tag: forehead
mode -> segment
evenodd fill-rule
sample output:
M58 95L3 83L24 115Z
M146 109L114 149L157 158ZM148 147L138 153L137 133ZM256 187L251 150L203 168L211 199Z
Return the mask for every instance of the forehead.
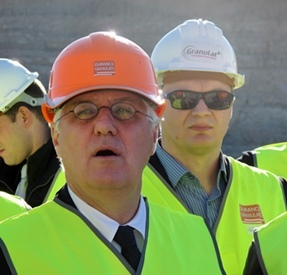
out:
M72 104L77 102L89 100L97 102L101 102L105 101L112 102L116 102L120 100L127 100L133 102L141 102L143 98L139 95L133 92L124 90L106 89L104 90L98 90L87 92L84 93L77 96L76 96L67 102L67 104Z
M230 86L229 85L218 80L208 79L190 79L186 80L183 80L170 83L164 85L163 90L165 92L167 92L178 89L184 89L196 91L204 91L221 90L230 91L232 90Z

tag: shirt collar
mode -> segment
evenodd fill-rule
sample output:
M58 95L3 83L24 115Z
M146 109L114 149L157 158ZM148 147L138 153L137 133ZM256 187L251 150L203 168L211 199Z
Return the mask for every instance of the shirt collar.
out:
M173 187L175 187L177 183L180 179L185 173L189 172L188 170L173 157L168 153L161 147L160 142L158 142L156 149L156 153L162 164L164 168Z
M109 242L112 242L118 228L119 224L118 222L110 218L94 208L89 205L81 199L68 187L68 190L70 195L78 210L92 223ZM144 238L145 234L146 216L146 211L145 202L141 196L138 210L136 214L131 221L123 225L129 225L136 229L142 236Z
M173 187L175 187L183 175L187 173L192 173L187 169L173 157L161 147L161 143L159 139L159 141L157 144L156 151L156 153L162 164L170 180ZM222 176L227 183L227 175L226 166L224 160L223 154L224 153L220 152L220 158L219 156L220 164L220 165L218 173L217 184L219 181Z
M221 150L220 155L220 167L218 175L218 177L221 177L221 175L224 179L227 184L228 179L227 174L227 169L224 158L224 155Z

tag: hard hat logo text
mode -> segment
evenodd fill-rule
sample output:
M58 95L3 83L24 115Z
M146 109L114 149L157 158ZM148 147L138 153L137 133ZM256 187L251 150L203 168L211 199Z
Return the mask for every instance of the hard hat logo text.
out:
M190 58L197 57L213 59L217 59L218 56L222 54L221 53L220 51L216 51L208 50L198 49L194 46L187 46L183 51L184 57L185 55L187 59Z
M98 76L107 75L114 75L115 73L115 66L114 61L101 61L99 62L94 62L94 75Z

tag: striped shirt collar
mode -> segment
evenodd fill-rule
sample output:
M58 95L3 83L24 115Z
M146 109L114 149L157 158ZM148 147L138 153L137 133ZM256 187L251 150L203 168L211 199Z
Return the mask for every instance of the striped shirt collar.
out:
M156 152L156 153L162 164L164 168L173 187L177 186L176 185L184 174L189 173L193 174L186 168L167 152L161 147L161 142L159 138L157 145ZM223 176L226 183L227 181L227 175L226 166L224 160L223 154L224 153L220 152L220 168L218 172L217 182L217 186L218 184L222 175Z
M80 198L68 187L68 190L71 197L76 206L81 213L95 226L108 241L112 241L117 230L119 225L119 223L105 215L96 209L92 207ZM147 218L146 207L143 197L141 197L140 200L139 208L136 214L131 221L123 225L129 225L136 229L141 235L143 239L145 235L145 227Z

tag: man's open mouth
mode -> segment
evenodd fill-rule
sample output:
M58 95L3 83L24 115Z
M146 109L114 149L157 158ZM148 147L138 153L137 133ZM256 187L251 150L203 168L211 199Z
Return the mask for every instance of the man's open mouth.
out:
M117 156L117 154L111 150L101 150L97 152L95 156Z

